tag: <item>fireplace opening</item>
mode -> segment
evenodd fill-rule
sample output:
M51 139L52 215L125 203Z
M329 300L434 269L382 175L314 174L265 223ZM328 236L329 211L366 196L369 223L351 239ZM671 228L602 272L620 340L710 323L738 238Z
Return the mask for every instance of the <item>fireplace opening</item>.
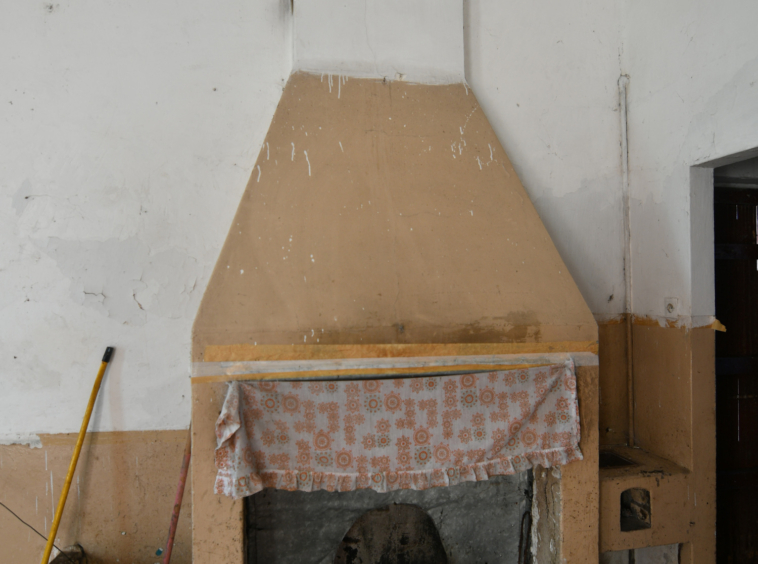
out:
M370 510L359 517L346 534L339 546L333 564L448 564L447 556L441 539L433 520L425 511L416 505L406 504L394 504Z
M331 492L322 490L311 492L266 489L245 499L247 564L315 564L348 563L352 554L365 554L361 550L368 547L366 532L370 531L375 541L397 542L402 547L421 540L420 531L431 538L433 530L437 537L445 559L434 562L483 562L511 564L519 564L519 545L525 545L529 530L521 527L523 516L531 511L532 471L526 471L515 475L491 477L488 481L466 482L455 486L431 488L423 491L403 490L380 493L364 489L347 492ZM418 510L426 519L426 523L414 533L409 533L405 524L400 524ZM395 531L379 532L389 521L397 527ZM362 529L365 540L356 543L357 535ZM375 560L381 562L403 562L399 559ZM409 559L405 562L427 562L423 560ZM375 562L355 558L354 562ZM417 513L417 524L424 521ZM350 549L362 546L358 553Z

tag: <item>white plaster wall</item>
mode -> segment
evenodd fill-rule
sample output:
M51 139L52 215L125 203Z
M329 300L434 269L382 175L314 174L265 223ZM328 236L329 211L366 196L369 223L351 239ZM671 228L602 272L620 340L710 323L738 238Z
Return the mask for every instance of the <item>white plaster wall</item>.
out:
M0 434L77 431L105 345L118 347L100 396L93 428L100 430L183 428L189 424L190 404L188 373L191 325L200 299L291 68L291 28L289 0L245 2L83 0L75 2L0 2L0 299Z
M617 83L620 73L620 2L603 0L504 2L497 0L466 0L465 9L466 76L587 303L598 318L624 312L623 218L621 194L620 127Z
M100 430L184 428L190 420L188 368L191 322L292 65L294 43L289 0L198 2L86 0L76 3L0 3L0 296L0 434L76 431L104 346L119 347L96 411L95 428ZM751 27L758 15L756 2L547 0L524 3L466 0L463 5L466 75L589 305L599 317L623 312L624 296L620 151L617 79L622 72L630 75L629 120L635 314L663 315L663 297L680 297L680 314L689 315L692 294L697 297L693 315L709 315L708 263L698 249L708 244L707 171L690 167L758 146L758 40ZM332 25L333 13L308 0L299 0L297 10L315 39ZM411 33L410 25L372 18L356 38ZM373 53L356 56L375 71ZM438 80L448 71L429 64ZM366 0L357 7L377 9L377 3Z
M463 27L462 0L297 0L295 4L294 67L301 70L331 73L362 77L382 77L428 83L460 83L464 76Z
M625 2L623 70L630 75L629 112L630 188L632 198L633 282L634 312L640 315L664 316L664 297L679 297L679 315L707 316L713 314L713 263L704 256L710 252L707 241L712 241L712 209L707 191L713 188L703 177L704 171L690 171L690 167L758 147L758 35L754 32L758 18L758 4L753 0L669 0L665 2L641 0Z

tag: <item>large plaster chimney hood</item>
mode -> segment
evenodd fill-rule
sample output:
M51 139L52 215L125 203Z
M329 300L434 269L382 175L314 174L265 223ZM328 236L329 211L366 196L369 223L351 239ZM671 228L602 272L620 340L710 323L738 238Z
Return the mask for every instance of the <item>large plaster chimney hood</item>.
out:
M296 70L287 83L200 308L193 334L195 360L202 360L206 345L262 344L587 341L596 339L596 324L471 89L464 83L461 0L417 2L396 11L368 2L296 2Z
M296 358L288 350L323 358L322 347L407 344L518 345L540 351L596 351L597 325L463 74L463 13L461 1L377 2L295 1L295 69L286 85L200 307L193 330L192 351L194 363ZM234 539L240 543L242 513L238 505L213 497L213 426L225 388L197 380L193 386L193 524L196 562L237 562ZM582 448L589 471L576 471L563 492L576 531L588 526L589 536L571 538L562 550L567 561L581 561L597 529L596 421L582 421ZM591 396L579 396L583 417L596 412L596 368L588 377L579 371L580 383L592 382Z
M403 343L586 341L595 339L596 324L474 95L464 84L428 85L297 72L289 79L195 321L194 341L197 361L207 345L260 344Z

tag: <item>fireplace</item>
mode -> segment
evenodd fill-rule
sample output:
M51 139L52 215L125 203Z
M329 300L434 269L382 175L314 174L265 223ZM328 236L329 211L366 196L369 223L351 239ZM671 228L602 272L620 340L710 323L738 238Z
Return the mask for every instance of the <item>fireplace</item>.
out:
M470 88L462 81L462 66L457 77L443 84L410 83L401 75L371 79L327 73L294 72L288 81L200 307L193 330L193 559L194 563L305 562L283 549L308 547L305 536L328 528L317 562L334 562L341 545L360 550L344 537L355 524L379 523L379 512L359 523L362 514L399 504L419 507L432 521L448 557L455 561L518 561L518 551L528 545L540 562L587 562L597 560L598 502L597 325ZM424 491L283 491L268 488L249 498L234 501L214 493L216 436L213 430L231 381L266 378L275 382L312 377L324 381L356 377L422 377L567 362L575 364L583 461ZM432 39L446 45L450 36L430 29Z

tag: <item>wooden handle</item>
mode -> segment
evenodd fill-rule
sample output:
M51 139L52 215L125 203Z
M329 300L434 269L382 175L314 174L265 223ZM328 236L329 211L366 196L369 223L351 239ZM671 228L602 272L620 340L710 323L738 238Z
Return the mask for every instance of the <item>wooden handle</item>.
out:
M70 487L76 468L91 415L101 384L104 374L114 350L113 347L107 347L96 378L84 416L75 448L61 494L42 559L40 564L48 564Z

